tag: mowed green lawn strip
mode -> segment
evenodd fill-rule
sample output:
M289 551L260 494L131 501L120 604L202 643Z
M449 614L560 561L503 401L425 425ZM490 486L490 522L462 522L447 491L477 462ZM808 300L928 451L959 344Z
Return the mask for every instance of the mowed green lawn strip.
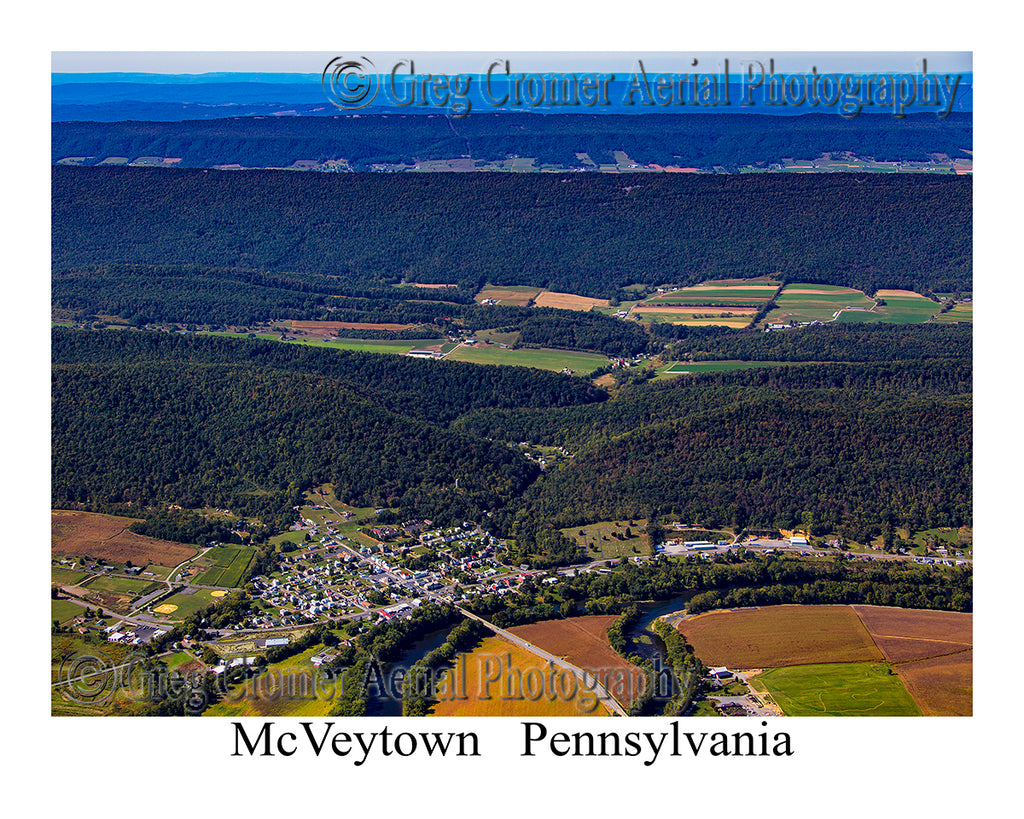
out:
M568 368L581 375L585 375L608 363L608 357L601 355L551 349L522 349L514 350L491 346L466 347L462 346L449 355L446 360L456 360L482 364L493 364L531 367L548 370L558 371Z
M787 716L906 716L921 715L920 710L899 678L886 663L834 663L793 666L769 670L753 679L756 686L766 688Z

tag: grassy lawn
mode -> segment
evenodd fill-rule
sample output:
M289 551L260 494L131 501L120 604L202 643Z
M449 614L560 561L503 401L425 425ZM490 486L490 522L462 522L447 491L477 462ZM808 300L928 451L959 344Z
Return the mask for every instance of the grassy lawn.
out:
M213 596L213 591L202 589L188 595L179 593L158 601L155 607L170 606L177 607L173 612L154 612L158 617L176 620L181 620L209 605L219 598Z
M55 600L51 600L51 621L55 620L62 624L67 622L84 613L83 607L65 599Z
M551 349L524 349L512 350L491 346L460 347L448 356L447 360L456 360L484 364L495 364L531 367L548 370L559 371L565 368L572 369L576 374L585 375L608 363L608 358L603 355Z
M51 567L51 582L66 585L77 585L89 576L87 573L59 567Z
M920 715L920 710L898 676L894 674L887 663L828 663L829 664L793 666L769 670L750 681L760 690L766 688L787 716L897 716Z
M136 596L143 594L153 585L152 581L121 577L115 577L101 575L93 577L85 586L91 592L106 592L116 594L124 594Z

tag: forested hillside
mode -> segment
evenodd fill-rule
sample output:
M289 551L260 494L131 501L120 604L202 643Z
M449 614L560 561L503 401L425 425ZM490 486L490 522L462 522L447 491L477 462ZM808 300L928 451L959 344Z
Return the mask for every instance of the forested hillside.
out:
M888 114L863 113L849 120L831 113L786 117L752 114L660 113L652 114L557 114L476 113L464 118L400 114L318 117L244 117L174 122L55 122L52 127L51 155L54 162L65 157L90 157L93 164L111 156L128 157L151 156L180 158L182 168L237 164L247 167L288 167L298 160L346 159L355 170L368 170L373 163L401 163L467 156L480 163L513 155L533 157L540 163L575 168L582 164L576 153L586 152L595 164L614 162L613 151L624 151L635 162L703 168L762 165L787 159L813 159L826 152L848 152L882 161L924 161L937 152L954 158L973 148L971 113L955 113L942 120L931 114L911 114L899 120Z
M338 287L376 288L403 280L459 284L465 294L484 284L526 284L597 297L614 297L627 283L695 283L714 277L772 275L794 280L842 285L872 292L878 287L925 288L940 292L971 289L971 181L969 177L883 174L756 175L458 174L297 174L268 171L229 171L53 167L53 261L58 299L86 300L92 272L100 267L99 288L111 298L113 264L147 265L158 271L181 266L290 274L289 278L332 277ZM212 299L237 299L238 283L229 275L204 275L198 285ZM176 292L188 286L184 278L159 273L163 281L149 285L154 294L163 286L168 303L200 303L205 299ZM260 280L252 300L276 299L281 309L301 307L303 295L278 296L279 284ZM166 310L155 297L138 304L138 310Z

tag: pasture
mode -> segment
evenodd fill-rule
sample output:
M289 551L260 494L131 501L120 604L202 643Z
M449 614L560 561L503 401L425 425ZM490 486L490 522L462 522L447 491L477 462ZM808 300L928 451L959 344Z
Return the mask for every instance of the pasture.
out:
M586 375L608 363L607 356L597 354L542 348L505 349L492 345L469 347L462 345L447 356L446 360L466 361L481 364L495 364L530 367L547 370L558 371L567 368L580 375Z
M144 536L128 531L127 527L138 519L86 512L62 510L51 510L51 554L55 556L84 556L101 559L123 565L128 561L137 566L145 566L152 563L163 566L174 566L196 555L197 551L193 546Z
M813 664L771 669L750 679L751 684L758 690L766 690L787 716L907 716L920 715L921 711L900 679L887 664L875 662Z
M552 684L545 686L542 681L549 677L546 663L533 654L498 637L487 637L471 652L459 655L454 668L447 672L439 686L441 699L430 712L437 716L499 716L516 717L605 716L609 713L591 692L582 691L580 682L568 672L560 669Z
M649 554L649 538L644 532L646 525L646 518L635 522L623 521L600 522L579 527L571 527L560 530L563 535L576 542L590 559L610 559Z

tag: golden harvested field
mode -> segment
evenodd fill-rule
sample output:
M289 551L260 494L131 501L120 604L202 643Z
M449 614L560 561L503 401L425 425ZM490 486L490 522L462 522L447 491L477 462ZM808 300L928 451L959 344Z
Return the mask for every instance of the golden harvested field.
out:
M894 669L925 716L970 716L973 712L973 649L958 653L895 665Z
M497 716L520 717L578 716L607 716L608 712L592 693L581 691L581 685L575 676L562 669L549 670L540 658L498 637L487 637L473 652L461 655L454 668L447 673L439 688L444 698L431 710L436 716Z
M195 556L198 552L193 546L144 536L128 531L127 527L138 519L94 513L63 510L51 510L51 554L57 556L85 556L107 560L116 563L124 563L130 560L134 565L143 566L150 564L173 567Z
M566 293L547 291L542 291L534 299L535 305L539 307L547 307L583 311L588 311L595 307L609 307L609 300L592 298Z
M624 659L611 647L606 634L607 629L618 617L614 615L595 615L540 622L508 629L511 633L556 656L560 656L575 665L595 675L608 692L626 708L641 694L644 688L644 672Z
M881 660L882 654L855 612L848 606L816 606L782 605L761 608L710 612L680 621L678 628L704 663L710 666L724 666L741 669L772 668L793 665L838 662L846 663Z
M973 615L969 613L925 610L911 610L887 607L869 606L853 606L854 611L858 614L887 660L894 663L902 663L961 652L971 648L973 644Z
M383 323L346 322L324 321L291 321L292 330L300 330L310 334L328 336L342 329L360 329L397 331L416 326L409 324Z
M492 299L499 303L509 305L526 306L530 300L536 298L541 291L541 288L522 286L501 287L487 285L474 298L478 302L488 299Z

